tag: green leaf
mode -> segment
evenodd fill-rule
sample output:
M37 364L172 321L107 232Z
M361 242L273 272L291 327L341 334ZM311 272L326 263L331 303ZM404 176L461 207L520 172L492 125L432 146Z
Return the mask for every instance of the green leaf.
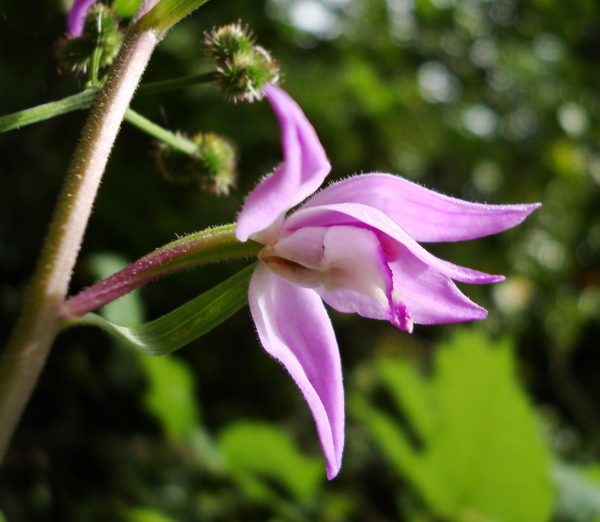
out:
M161 512L154 509L138 508L127 508L122 512L123 520L127 522L176 522L176 520L163 514Z
M300 453L288 433L270 424L255 422L239 422L229 426L220 433L218 440L218 446L226 460L231 471L245 487L246 493L258 500L263 500L270 495L269 489L262 479L267 478L275 481L286 488L298 500L308 500L314 497L324 477L324 466L321 457L307 457Z
M121 17L126 18L132 17L136 12L140 5L142 0L115 0L112 6L113 8Z
M153 29L161 36L171 27L199 7L209 0L161 0L147 13L138 21L138 27L142 30L148 30Z
M353 410L366 424L392 466L413 484L433 512L450 520L497 520L503 522L545 522L550 516L554 495L550 478L549 455L540 435L535 415L514 377L515 372L511 345L507 342L492 343L481 335L465 330L456 335L452 341L438 349L434 376L428 379L407 368L408 362L395 359L383 359L378 364L378 373L381 381L395 399L397 407L422 440L422 449L411 443L405 431L391 415L378 409L361 397L350 402Z
M391 393L398 408L403 411L409 416L418 435L424 439L430 437L435 427L435 420L431 407L431 398L429 394L428 383L423 380L417 368L405 360L399 359L397 360L388 360L386 364L379 365L379 377Z
M160 358L140 356L140 362L146 371L146 376L148 380L148 389L144 397L144 402L148 411L155 415L160 421L166 433L174 439L181 439L189 436L198 424L200 415L195 395L195 382L193 373L185 362L173 356L160 357Z
M140 326L130 327L119 326L93 313L89 313L82 317L65 320L64 327L84 325L96 326L103 329L124 343L147 355L162 355L173 352L206 333L227 319L247 303L247 293L249 281L256 264L253 264L215 287L166 315L160 318Z
M90 108L96 100L99 90L95 86L82 92L57 101L44 104L28 109L0 117L0 133L15 129L58 116L72 111Z

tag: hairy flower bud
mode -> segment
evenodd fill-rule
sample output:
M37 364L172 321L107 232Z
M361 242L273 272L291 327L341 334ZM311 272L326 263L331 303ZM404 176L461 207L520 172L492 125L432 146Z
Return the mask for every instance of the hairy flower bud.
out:
M217 70L217 83L227 99L237 102L243 100L252 101L262 98L262 86L270 83L277 84L280 76L278 62L272 58L269 52L262 47L255 44L253 36L246 26L243 29L240 22L216 29L206 36L204 43L208 48L208 54L214 60Z
M160 145L156 155L158 169L166 180L177 183L184 183L195 182L204 190L217 195L227 195L230 189L235 186L237 177L236 166L236 154L234 146L227 140L212 133L200 134L191 139L198 145L198 152L191 156L166 145Z
M67 70L85 73L90 67L104 68L111 64L121 44L122 38L122 33L119 27L117 16L113 10L100 3L90 8L86 18L81 36L63 38L56 43L56 56L62 67Z

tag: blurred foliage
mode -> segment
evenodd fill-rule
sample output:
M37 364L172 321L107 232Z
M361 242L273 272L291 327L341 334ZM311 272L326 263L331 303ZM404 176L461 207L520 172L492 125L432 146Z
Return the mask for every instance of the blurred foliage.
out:
M534 413L526 402L514 379L511 343L490 344L484 336L462 331L446 345L439 346L432 378L425 379L414 365L402 358L380 359L375 367L376 378L384 387L408 425L406 430L391 416L371 404L361 394L353 398L351 410L368 428L399 477L406 477L432 510L444 519L461 521L478 520L500 520L508 522L548 520L554 495L550 480L548 451L544 446Z
M175 355L149 359L115 344L99 330L75 328L59 338L0 475L0 507L9 522L134 520L221 521L236 520L389 521L514 521L597 522L600 518L600 393L598 339L600 331L600 5L594 0L223 0L206 4L166 34L150 64L143 81L159 81L211 70L200 43L213 27L242 21L280 64L286 90L299 102L316 128L333 164L331 179L372 171L394 172L452 196L494 203L541 202L545 205L524 224L504 234L470 242L428 246L433 253L458 264L508 276L507 282L487 287L460 287L491 312L476 334L462 332L453 338L454 326L417 327L411 337L384 323L332 312L343 357L346 392L352 398L342 473L327 483L312 419L291 379L260 348L246 309ZM132 108L157 123L188 135L213 132L234 142L239 153L239 187L226 198L166 182L155 167L152 139L124 124L108 167L73 280L73 293L97 280L99 254L115 252L132 261L180 235L234 220L245 195L281 158L276 120L266 102L229 104L209 85L135 99ZM0 333L5 341L15 320L24 285L31 274L58 190L86 114L80 111L0 135ZM59 72L52 47L65 32L65 2L0 1L0 115L79 93L84 80ZM108 319L125 326L160 317L226 279L248 264L232 262L183 273L145 287L138 297L116 301ZM130 15L132 2L116 0L118 12Z

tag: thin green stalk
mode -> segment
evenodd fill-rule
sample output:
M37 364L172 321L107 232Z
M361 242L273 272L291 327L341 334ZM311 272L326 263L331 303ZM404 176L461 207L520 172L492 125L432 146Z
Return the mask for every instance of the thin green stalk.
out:
M75 152L46 237L38 264L25 297L21 314L0 364L0 462L4 456L13 433L38 379L60 324L60 309L66 296L72 272L101 179L119 128L141 76L158 41L154 31L129 30L117 57L98 96L98 100L90 114Z
M0 117L0 133L15 129L52 118L73 111L90 108L96 99L99 91L98 87L92 87L82 92L62 99L58 101L46 103L35 107Z
M168 80L144 84L141 84L135 96L156 94L161 92L165 92L202 84L214 82L216 78L216 71L211 71L211 72L194 75Z
M77 110L87 109L93 106L100 89L96 87L92 87L82 92L57 101L44 104L28 109L0 117L0 133L8 131L42 121ZM154 94L212 82L215 78L215 71L207 73L184 77L178 79L142 84L136 92L136 96Z
M147 119L131 109L127 109L125 116L125 121L135 126L141 130L176 149L187 154L191 155L198 152L198 145L192 141L169 131Z

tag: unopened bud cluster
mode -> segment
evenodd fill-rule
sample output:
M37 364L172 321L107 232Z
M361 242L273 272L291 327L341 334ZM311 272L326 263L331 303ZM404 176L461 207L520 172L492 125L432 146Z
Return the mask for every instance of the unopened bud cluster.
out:
M195 182L204 190L217 195L227 195L232 187L236 185L236 154L234 146L227 140L212 133L195 135L192 139L198 146L198 150L196 154L189 155L165 145L161 145L157 152L157 164L160 171L167 180L177 183Z
M280 76L278 64L263 47L256 45L251 33L247 27L242 28L240 22L216 29L206 36L204 43L208 48L208 53L215 62L218 74L217 81L220 88L227 98L235 102L243 100L252 101L262 98L261 87L266 84L278 82Z
M64 38L57 43L56 50L57 59L63 68L71 71L84 73L92 67L105 68L111 64L121 44L122 34L118 24L118 19L113 10L99 2L89 9L81 36Z

